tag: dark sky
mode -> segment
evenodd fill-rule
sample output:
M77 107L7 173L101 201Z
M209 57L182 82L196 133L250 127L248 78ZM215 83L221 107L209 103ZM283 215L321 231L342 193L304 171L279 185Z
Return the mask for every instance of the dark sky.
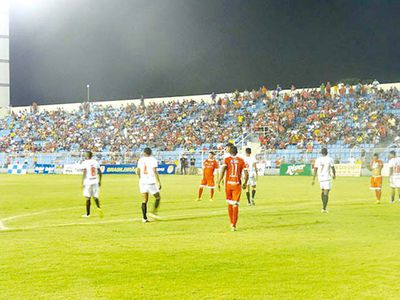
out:
M10 36L11 102L13 106L30 104L35 100L40 104L74 102L82 101L86 96L86 84L90 82L92 98L100 100L138 98L142 94L147 97L205 94L255 88L264 84L268 87L273 87L278 83L285 87L293 83L298 87L319 85L323 81L334 81L345 78L376 78L382 82L400 81L400 0L381 0L371 1L328 0L324 1L310 0L285 1L247 0L12 0L10 24Z

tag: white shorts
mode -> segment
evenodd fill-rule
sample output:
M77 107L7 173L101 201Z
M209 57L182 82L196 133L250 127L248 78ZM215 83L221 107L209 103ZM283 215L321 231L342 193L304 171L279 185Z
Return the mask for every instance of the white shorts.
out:
M320 181L320 188L324 190L331 190L331 180L323 180L325 181Z
M97 182L96 184L92 184L84 185L83 192L83 196L88 198L91 197L98 198L99 190L99 186Z
M145 193L149 193L153 195L159 193L159 190L156 184L139 183L139 185L140 193L144 194Z
M393 188L400 188L400 177L396 176L397 177L391 176L390 179L390 187Z
M254 186L256 186L256 177L254 176L250 176L248 180L247 185Z

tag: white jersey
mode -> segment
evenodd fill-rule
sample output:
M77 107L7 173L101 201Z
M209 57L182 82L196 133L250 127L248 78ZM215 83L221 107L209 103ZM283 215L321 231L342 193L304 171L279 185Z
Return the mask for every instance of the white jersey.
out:
M319 182L320 181L328 181L332 179L331 174L331 168L334 166L334 162L332 158L328 156L323 156L316 159L314 168L317 168L317 173Z
M389 168L393 168L393 175L391 176L395 177L400 178L400 157L390 158L388 165L389 165Z
M85 160L81 165L81 169L84 170L86 170L86 174L84 180L84 185L90 185L97 184L99 183L98 172L99 167L100 169L100 165L97 160L91 159L87 160Z
M148 157L144 156L139 159L137 167L139 169L140 175L140 183L143 184L155 184L156 182L156 178L154 169L158 167L158 163L156 159L154 157L150 156Z
M244 160L246 164L246 167L248 171L249 175L249 177L251 177L255 176L256 170L253 165L257 163L257 159L256 161L255 157L249 156L245 156Z

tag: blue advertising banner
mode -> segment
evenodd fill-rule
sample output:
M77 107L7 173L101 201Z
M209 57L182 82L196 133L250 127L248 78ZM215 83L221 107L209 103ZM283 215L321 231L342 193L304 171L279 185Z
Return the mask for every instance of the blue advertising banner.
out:
M103 164L105 165L101 165L101 170L103 174L136 174L136 165L134 164L117 164L119 165ZM176 169L176 165L174 164L162 164L158 166L158 170L159 174L175 174Z
M55 174L55 165L53 164L35 164L34 171L35 174Z

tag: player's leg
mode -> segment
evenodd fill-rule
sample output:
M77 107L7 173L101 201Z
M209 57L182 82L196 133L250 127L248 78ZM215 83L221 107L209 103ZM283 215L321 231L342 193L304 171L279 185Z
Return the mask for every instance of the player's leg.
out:
M99 188L98 184L94 184L96 185L92 185L92 191L91 191L100 217L103 218L104 216L104 214L100 206L99 193Z
M329 199L329 195L330 189L326 189L323 191L325 200L323 209L324 209L325 212L327 212L327 207Z
M88 185L84 185L83 188L83 195L85 199L86 212L87 213L81 216L83 217L88 217L90 216L91 200L90 186Z
M88 217L90 216L91 204L91 199L90 197L86 197L86 214L81 217Z
M391 190L391 202L392 204L395 203L395 191L396 189L392 187Z
M210 190L210 201L213 201L214 199L215 187L215 183L214 178L209 178L207 181L207 186Z
M198 196L198 197L197 201L201 201L202 193L203 195L204 188L207 182L206 178L203 178L199 187Z
M153 214L157 214L158 208L159 208L161 199L160 192L158 192L152 195L155 197L155 201L153 210Z
M252 205L255 205L255 198L256 190L256 186L255 181L252 186L252 189L251 202Z
M234 204L233 205L233 230L236 231L237 227L238 218L239 212L239 203L241 195L241 188L239 185L238 187L234 189L232 195L232 200L236 203Z
M232 200L232 190L231 188L227 186L225 190L226 196L226 201L228 205L228 213L230 221L231 227L233 227L233 207L231 202Z
M142 222L144 223L148 222L147 214L147 210L148 196L149 195L148 192L143 192L145 193L141 193L142 197L142 201L141 208L143 217L142 218Z
M246 196L248 203L249 207L251 204L251 200L250 196L251 186L252 185L248 184L246 190Z

